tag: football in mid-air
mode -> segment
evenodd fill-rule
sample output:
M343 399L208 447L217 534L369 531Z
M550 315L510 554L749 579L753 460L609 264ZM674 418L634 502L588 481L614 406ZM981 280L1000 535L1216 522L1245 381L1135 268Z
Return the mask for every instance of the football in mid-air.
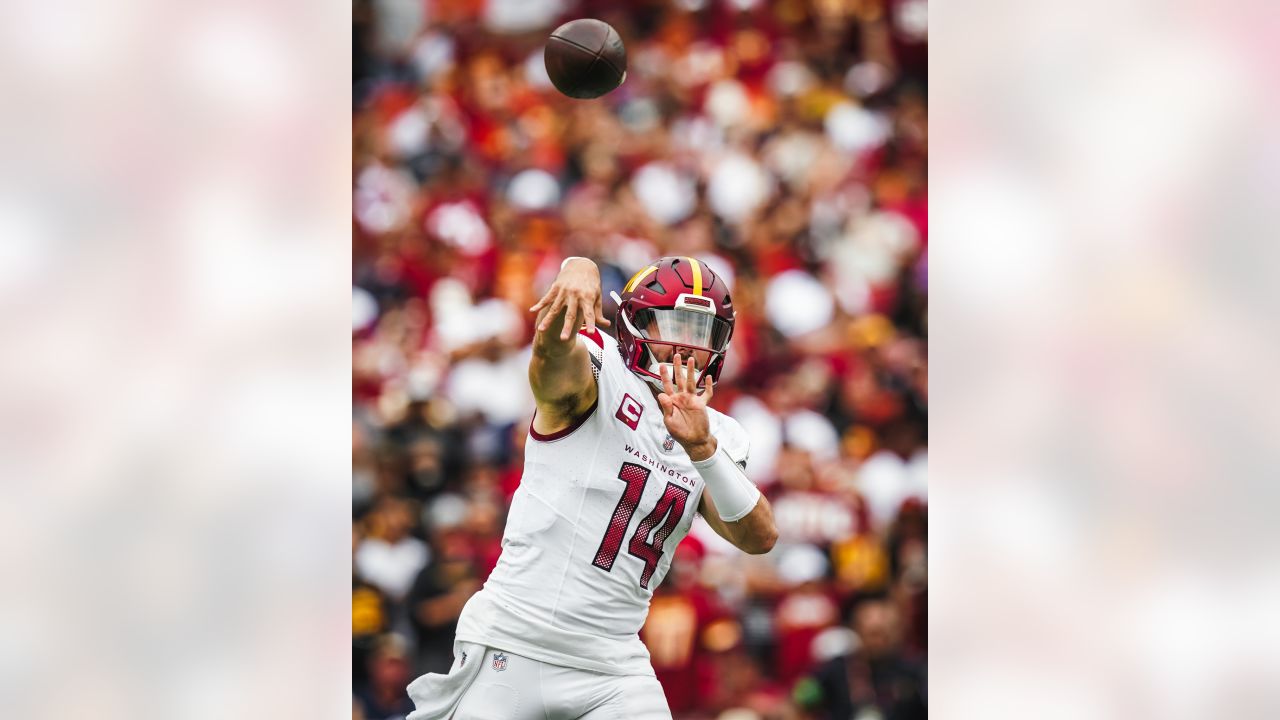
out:
M615 29L606 23L595 19L578 19L566 23L555 30L547 41L544 54L545 66L552 83L560 92L572 98L583 99L597 98L617 88L625 78L627 63L625 46Z

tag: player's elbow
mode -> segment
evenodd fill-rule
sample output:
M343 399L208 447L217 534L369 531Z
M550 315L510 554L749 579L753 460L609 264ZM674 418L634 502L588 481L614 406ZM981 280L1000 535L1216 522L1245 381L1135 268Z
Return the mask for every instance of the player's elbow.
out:
M753 534L749 541L743 544L742 549L749 554L758 555L766 554L772 550L778 539L778 533L775 526L771 525L761 531Z

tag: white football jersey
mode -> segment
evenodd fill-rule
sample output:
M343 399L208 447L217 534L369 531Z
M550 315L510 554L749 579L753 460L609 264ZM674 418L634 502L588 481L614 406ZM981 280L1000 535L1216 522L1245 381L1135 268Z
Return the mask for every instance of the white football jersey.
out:
M683 449L667 434L660 407L648 384L626 368L615 339L598 332L578 337L589 348L598 385L597 405L569 429L548 436L529 431L523 475L508 515L500 559L484 587L469 600L459 619L457 639L506 650L553 664L612 674L653 674L647 650L638 637L654 591L670 567L675 548L690 529L703 492L703 482ZM711 432L733 460L745 465L750 441L739 424L731 418L709 408Z

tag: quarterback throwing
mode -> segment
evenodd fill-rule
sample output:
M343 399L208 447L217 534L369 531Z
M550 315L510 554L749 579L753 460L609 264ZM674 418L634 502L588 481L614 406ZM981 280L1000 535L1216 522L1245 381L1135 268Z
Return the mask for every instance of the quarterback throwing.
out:
M603 316L599 269L587 258L568 259L548 293L531 310L539 313L528 377L537 407L526 446L523 476L509 512L499 562L482 589L467 602L458 623L453 666L448 673L419 676L407 689L417 708L408 720L537 720L670 719L670 712L638 633L646 618L651 596L669 569L674 550L700 513L717 533L747 553L768 553L778 536L768 503L744 474L750 441L738 422L708 407L733 332L735 312L725 282L695 258L670 256L640 270L617 296L617 341L596 328L613 325Z

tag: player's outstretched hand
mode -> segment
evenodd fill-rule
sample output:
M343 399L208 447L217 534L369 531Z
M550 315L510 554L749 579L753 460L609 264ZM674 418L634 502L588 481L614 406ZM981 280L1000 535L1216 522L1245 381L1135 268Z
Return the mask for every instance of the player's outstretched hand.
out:
M657 396L664 415L664 422L673 439L680 443L694 460L703 460L715 451L714 439L709 432L709 419L706 408L713 395L713 384L710 375L705 380L705 393L700 396L697 392L695 363L692 357L685 363L680 353L676 353L670 378L665 364L660 370L664 391Z
M608 327L612 323L603 316L601 282L598 269L594 263L584 258L573 258L566 264L544 296L529 310L535 312L549 308L542 316L537 329L539 333L546 331L561 313L565 314L560 340L569 340L583 324L588 332L594 332L597 325Z

